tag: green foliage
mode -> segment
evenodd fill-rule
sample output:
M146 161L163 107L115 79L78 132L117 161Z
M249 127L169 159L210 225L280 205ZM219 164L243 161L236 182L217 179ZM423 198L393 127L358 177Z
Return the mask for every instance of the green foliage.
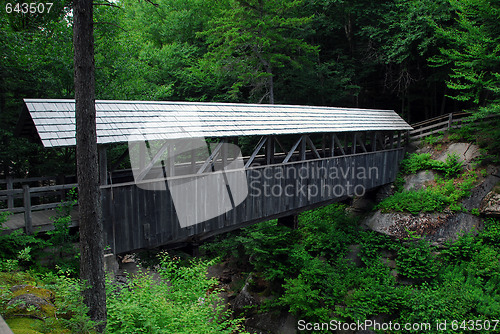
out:
M36 235L28 235L20 229L14 231L10 233L5 233L6 228L2 226L7 220L10 213L6 212L2 212L0 215L0 261L5 263L10 262L12 266L15 262L15 267L20 264L25 265L33 264L32 254L38 254L40 250L48 244Z
M47 319L46 326L50 329L55 329L61 324L73 333L90 333L94 330L96 323L90 320L88 313L88 309L83 300L83 293L85 284L78 279L73 277L74 273L66 269L60 269L56 272L51 272L47 273L42 276L44 287L55 292L54 302L55 310L54 319Z
M434 135L430 135L424 138L423 139L422 141L424 144L432 146L439 142L443 139L443 134L435 136Z
M248 227L244 233L236 237L237 242L241 244L249 258L250 263L252 263L258 271L262 272L267 279L272 280L282 280L286 277L290 277L297 269L291 261L290 254L290 245L293 245L298 239L297 231L292 230L287 227L277 225L277 221L270 221L249 227Z
M400 165L400 172L407 174L413 174L420 170L431 169L431 157L430 153L424 153L420 154L414 153L406 156L402 161Z
M456 177L462 172L463 168L463 163L458 155L453 153L446 156L445 162L440 161L431 159L431 155L428 153L416 154L418 153L414 153L409 155L401 162L400 167L401 172L407 174L414 174L420 170L424 170L431 169L441 172L448 178Z
M274 103L274 79L279 69L288 66L292 68L299 68L307 59L308 55L315 57L318 50L299 36L310 28L311 17L303 16L300 9L304 2L300 0L291 2L282 0L258 1L250 1L228 0L221 3L221 13L208 22L208 29L197 35L206 38L209 50L201 64L205 66L207 59L213 67L202 66L208 71L219 77L229 75L229 83L232 83L228 93L231 99L238 100L242 98L242 91L250 89L250 98L255 101L262 101L267 97L270 103Z
M129 276L129 284L128 288L119 289L116 285L108 282L107 304L108 308L107 332L112 333L224 333L243 333L240 319L232 320L228 311L218 295L219 290L215 288L216 280L207 278L207 268L214 262L194 261L188 266L180 266L179 259L171 258L166 254L162 254L160 260L160 264L158 269L161 279L156 281L146 273L140 273L134 276Z
M398 250L398 256L396 260L397 268L399 273L409 278L416 279L431 279L436 276L438 268L436 262L436 256L431 252L433 251L428 242L422 239L417 240L410 240Z
M70 235L70 227L72 220L71 213L73 208L77 203L77 189L73 188L68 192L66 201L62 202L56 209L57 214L55 217L51 217L54 229L49 231L46 233L49 237L46 244L52 249L54 256L51 260L52 265L67 268L77 273L79 269L79 251L75 248L74 244L77 240L77 235Z
M396 250L396 245L387 235L371 231L364 231L360 233L360 239L361 251L360 256L364 263L368 265L375 261L378 261L382 250Z
M480 163L485 165L493 163L494 164L500 162L500 157L498 152L500 152L500 104L494 103L485 107L481 107L469 117L464 119L461 127L452 131L451 135L453 139L458 141L460 140L478 144L482 149Z
M452 26L435 24L437 33L444 39L445 45L440 48L441 55L430 58L436 66L450 66L452 70L449 77L448 87L456 91L455 99L463 101L470 101L477 105L484 105L499 98L500 77L498 70L500 63L500 30L497 23L500 18L500 8L497 1L487 0L449 0L456 15L455 19L456 23Z
M458 176L462 172L463 164L456 155L449 155L444 162L436 161L430 159L430 155L426 154L417 155L413 154L403 161L401 166L402 172L409 173L414 173L419 170L423 169L432 168L441 171L447 179L436 178L435 184L416 190L402 190L385 199L375 207L385 212L394 211L406 211L412 213L442 211L447 208L453 211L463 211L463 208L459 201L470 194L470 190L474 187L478 179L478 173L474 171L468 171L456 179L450 178Z
M491 218L487 218L484 222L484 229L481 234L481 237L484 243L495 247L500 247L500 223L498 219Z

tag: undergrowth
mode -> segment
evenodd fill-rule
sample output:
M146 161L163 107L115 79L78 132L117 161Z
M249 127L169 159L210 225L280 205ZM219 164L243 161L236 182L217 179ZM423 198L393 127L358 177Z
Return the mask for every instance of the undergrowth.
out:
M230 258L236 248L239 256L247 258L251 265L249 269L264 277L273 289L273 300L258 307L263 311L287 311L308 322L328 322L332 320L351 323L375 318L383 322L403 323L428 322L434 324L429 333L440 333L435 326L436 321L461 321L469 319L486 319L500 316L500 245L500 224L497 220L489 219L484 230L478 234L466 234L438 249L422 238L410 232L407 239L399 241L378 233L358 229L356 218L349 215L342 205L335 204L299 215L299 230L293 230L277 225L276 221L257 224L240 232L225 235L219 240L204 247L207 256L224 253ZM332 331L317 329L314 333L328 333ZM274 268L270 271L266 266L273 264ZM280 255L271 262L273 254ZM360 262L356 264L354 258L359 258ZM256 309L248 311L251 315ZM442 179L446 183L452 180Z
M441 212L447 209L451 211L463 211L464 209L460 202L460 200L470 195L470 191L476 184L480 176L476 170L468 170L463 173L463 164L457 155L448 155L444 162L431 159L431 155L427 153L421 154L414 153L406 157L402 162L395 186L397 190L396 193L380 202L376 207L384 212L396 211L403 212L408 212L415 214L422 212ZM436 176L434 182L418 190L413 189L407 190L403 190L404 180L404 175L409 174L413 174L421 170L428 170L430 169L435 170L442 174L442 177Z

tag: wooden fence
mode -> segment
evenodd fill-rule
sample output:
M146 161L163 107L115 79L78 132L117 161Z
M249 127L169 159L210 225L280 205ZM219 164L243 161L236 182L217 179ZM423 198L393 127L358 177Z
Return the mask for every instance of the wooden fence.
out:
M19 213L24 213L25 232L29 234L33 233L33 227L32 222L33 212L57 208L63 202L66 200L66 191L73 188L77 187L77 183L67 184L54 184L62 178L49 176L51 177L15 178L9 177L0 180L0 186L6 189L0 190L0 202L2 206L0 212L7 211L14 214Z
M409 131L409 137L410 141L419 141L423 138L435 134L455 128L461 127L465 118L471 115L470 113L463 113L453 113L447 114L430 119L420 122L412 124L413 130Z

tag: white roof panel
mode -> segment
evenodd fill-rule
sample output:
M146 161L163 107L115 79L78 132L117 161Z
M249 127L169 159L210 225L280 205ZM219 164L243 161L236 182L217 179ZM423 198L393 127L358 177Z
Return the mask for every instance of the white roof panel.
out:
M288 105L187 102L114 101L96 101L98 143L126 142L127 137L140 131L148 139L167 138L243 136L309 133L347 132L360 131L409 130L413 129L394 111L384 110ZM70 146L75 144L75 100L24 99L26 106L33 120L42 142L45 147Z

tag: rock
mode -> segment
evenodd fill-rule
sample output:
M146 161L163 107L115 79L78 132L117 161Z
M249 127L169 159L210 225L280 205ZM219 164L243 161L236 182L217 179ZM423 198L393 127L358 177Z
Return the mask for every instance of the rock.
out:
M418 172L416 173L418 174L412 174L408 176L405 177L405 182L404 189L407 190L413 189L414 190L418 190L426 187L426 183L433 181L435 178L436 173L430 170L423 170Z
M297 319L293 315L283 312L277 315L273 312L263 313L257 314L251 317L247 318L246 323L246 330L251 333L274 334L292 334L297 333Z
M24 294L14 297L6 304L14 309L13 314L29 312L30 308L34 307L35 309L40 311L44 311L44 306L54 306L46 300L42 298L35 295L35 294L28 293Z
M375 196L377 204L383 200L388 197L392 196L395 192L394 185L392 184L388 184L381 186L377 191Z
M395 269L396 267L396 262L393 260L392 260L385 258L380 258L381 263L392 269Z
M110 275L111 279L114 280L119 270L119 264L115 255L113 254L105 254L104 257L104 269L106 273Z
M408 236L408 231L414 231L416 234L426 236L426 239L435 242L434 246L439 247L447 240L456 240L459 235L481 229L483 226L481 220L476 216L465 213L450 214L442 213L421 213L417 215L413 215L408 213L384 213L378 211L364 219L362 224L372 230L395 238L402 239Z
M398 279L398 277L399 275L397 270L396 269L392 269L394 270L391 270L390 275L397 279Z
M380 250L380 255L385 258L393 260L394 259L395 259L397 254L395 252L387 250L382 250L381 252Z
M233 311L237 315L243 313L248 306L254 306L259 304L258 302L250 292L250 286L254 279L254 275L250 274L246 280L245 284L240 292L233 301L232 306Z
M362 224L370 229L370 230L385 234L392 236L390 232L389 233L389 228L395 225L399 217L400 213L383 213L379 210L365 218L362 222Z
M453 143L436 158L436 160L445 161L448 155L454 154L458 155L460 159L464 164L467 168L471 168L473 160L480 156L480 148L476 145L469 143Z
M500 194L496 189L488 193L482 201L479 210L481 214L492 217L496 218L500 218Z
M486 176L482 183L477 186L471 190L470 196L462 201L464 208L469 211L475 208L480 208L482 202L489 192L491 192L498 183L500 179L500 175L497 175L498 171L498 168L494 168L490 175Z
M375 205L374 201L366 197L357 197L353 199L353 202L349 208L352 213L357 214L363 214L372 210L372 209Z
M361 260L360 253L360 245L358 244L354 244L356 245L349 245L348 247L348 251L344 258L350 260L358 267L364 266L363 265L363 261Z
M434 241L442 245L446 241L453 241L457 240L459 236L465 234L480 231L483 227L482 221L479 217L466 213L459 213L448 216L444 223L431 235L428 236L428 238L431 242Z

